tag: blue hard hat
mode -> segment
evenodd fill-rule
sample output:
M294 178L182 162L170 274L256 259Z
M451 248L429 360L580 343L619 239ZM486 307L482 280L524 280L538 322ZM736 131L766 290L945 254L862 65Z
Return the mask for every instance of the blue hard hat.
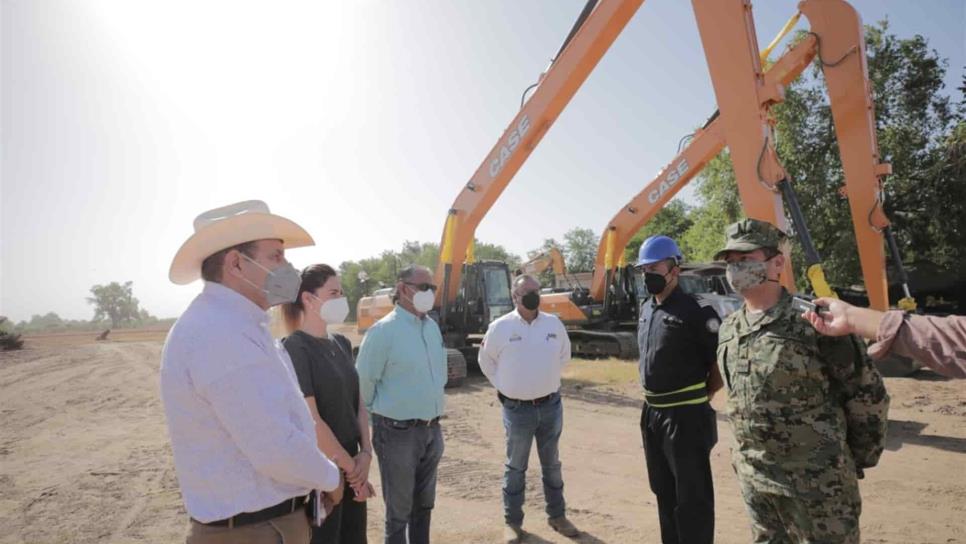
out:
M683 257L679 248L674 240L666 236L659 235L647 238L642 244L639 251L638 266L648 265L668 259L673 259L678 263L682 261Z

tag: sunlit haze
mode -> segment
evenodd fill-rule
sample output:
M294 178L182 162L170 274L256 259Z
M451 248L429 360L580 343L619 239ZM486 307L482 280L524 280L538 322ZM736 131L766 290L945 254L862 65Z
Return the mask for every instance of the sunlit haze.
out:
M166 279L171 260L201 211L241 200L262 199L276 212L301 224L316 238L317 247L290 251L288 258L298 267L315 262L338 263L376 255L410 240L439 242L447 209L517 111L521 94L549 63L583 5L584 0L352 2L68 1L2 1L2 163L0 199L0 313L18 321L54 310L63 318L90 319L94 309L84 301L92 284L131 280L143 308L160 317L178 316L201 285L175 286ZM597 230L673 157L679 140L716 108L690 1L650 0L644 4L479 227L477 237L521 255L576 226ZM866 24L889 16L891 30L902 38L921 33L949 64L945 90L956 97L966 59L966 10L962 1L853 0ZM754 10L759 41L767 44L797 7L796 0L757 1Z

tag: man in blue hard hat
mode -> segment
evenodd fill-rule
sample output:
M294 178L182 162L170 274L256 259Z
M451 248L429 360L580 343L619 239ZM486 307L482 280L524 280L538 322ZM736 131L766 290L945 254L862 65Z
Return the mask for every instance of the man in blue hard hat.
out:
M666 236L652 236L642 243L636 268L643 274L644 283L650 295L640 307L638 330L640 379L645 392L645 402L640 421L650 488L657 497L662 543L667 544L699 544L714 542L714 499L709 453L717 441L716 414L709 404L710 397L723 386L716 364L717 332L721 320L712 308L702 306L678 286L682 254L674 240Z

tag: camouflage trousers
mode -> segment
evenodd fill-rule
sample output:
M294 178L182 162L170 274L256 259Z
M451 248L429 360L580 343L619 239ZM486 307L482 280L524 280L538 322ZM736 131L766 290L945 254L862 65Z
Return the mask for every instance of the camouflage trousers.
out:
M741 490L752 524L753 543L761 544L858 544L860 540L859 518L861 511L861 499L857 485L848 486L838 495L818 499L794 497L762 492L742 483Z

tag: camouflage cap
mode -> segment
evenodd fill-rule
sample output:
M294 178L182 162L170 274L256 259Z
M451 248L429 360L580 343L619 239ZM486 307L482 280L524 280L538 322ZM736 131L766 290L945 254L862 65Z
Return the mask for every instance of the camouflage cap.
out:
M744 219L728 226L726 230L726 246L715 254L714 260L720 260L725 253L733 251L742 252L747 252L762 248L769 248L780 249L780 244L788 237L785 233L768 222L752 219Z

